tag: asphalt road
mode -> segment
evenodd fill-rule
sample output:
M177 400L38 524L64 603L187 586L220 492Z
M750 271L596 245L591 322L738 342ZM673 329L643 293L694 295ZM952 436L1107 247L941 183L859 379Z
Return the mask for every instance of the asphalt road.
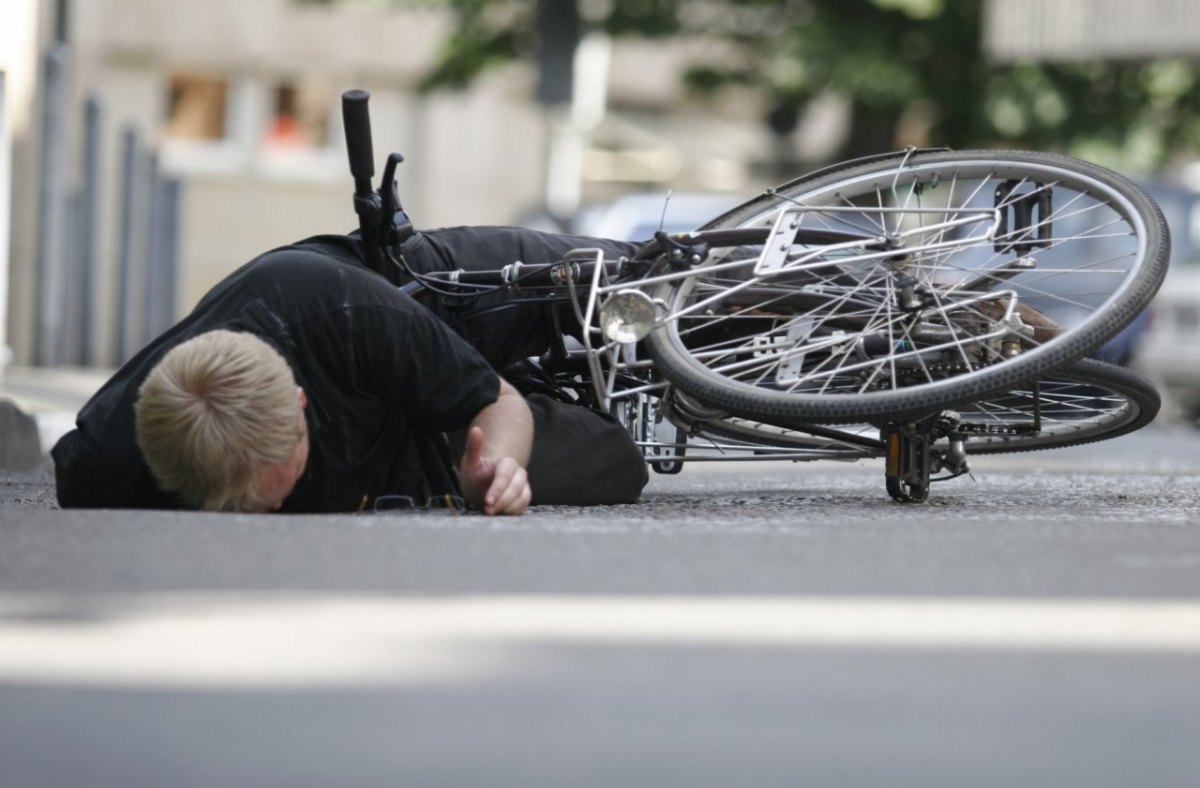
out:
M432 515L268 516L56 511L47 473L0 476L0 786L621 786L632 785L1195 786L1200 780L1200 479L1200 440L1193 432L1145 432L1091 447L975 461L975 477L938 486L926 506L890 503L877 464L693 466L677 477L654 477L642 504L598 509L546 508L513 520Z

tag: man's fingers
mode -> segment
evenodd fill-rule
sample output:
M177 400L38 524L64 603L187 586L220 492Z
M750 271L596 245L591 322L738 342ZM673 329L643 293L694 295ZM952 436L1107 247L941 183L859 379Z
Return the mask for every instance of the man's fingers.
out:
M513 460L506 458L498 463L492 482L485 497L485 512L489 514L521 514L528 506L531 495L526 470Z
M520 515L526 512L530 503L531 497L531 489L528 484L524 484L516 497L501 514L510 515Z
M526 510L531 499L531 493L525 468L513 458L486 458L482 456L484 440L482 430L476 427L469 431L461 465L463 489L468 499L487 515L506 514L521 514Z

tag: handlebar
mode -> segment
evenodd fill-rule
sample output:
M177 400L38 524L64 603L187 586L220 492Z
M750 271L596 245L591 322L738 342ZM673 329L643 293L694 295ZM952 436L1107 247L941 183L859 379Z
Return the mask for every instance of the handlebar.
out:
M356 184L356 193L363 194L372 192L371 179L374 174L374 157L368 106L369 92L359 89L345 91L342 95L342 106L343 118L350 170Z
M374 189L371 182L374 172L374 154L368 106L369 92L359 89L350 89L342 94L343 120L350 170L355 182L354 204L364 245L367 265L379 273L387 275L403 241L413 234L412 223L403 210L396 191L395 178L396 166L404 160L400 153L390 153L378 191Z

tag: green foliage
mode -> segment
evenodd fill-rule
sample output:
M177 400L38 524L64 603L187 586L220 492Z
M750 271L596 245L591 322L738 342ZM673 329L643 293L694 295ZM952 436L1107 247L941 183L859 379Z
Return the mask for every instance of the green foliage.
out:
M599 22L599 26L613 36L631 35L650 37L662 37L676 34L680 28L677 23L678 3L674 0L627 0L613 3L608 13Z
M718 99L726 88L750 89L764 97L764 120L782 134L790 130L808 102L829 91L842 95L852 104L856 128L840 156L857 155L908 142L969 147L992 145L1075 151L1130 168L1156 168L1176 154L1200 151L1200 72L1195 64L1181 60L989 64L982 49L982 0L579 0L583 22L617 36L692 36L720 42L722 55L691 66L684 79L691 91ZM455 32L444 43L440 59L422 84L425 89L462 88L490 65L532 55L536 44L533 32L538 0L441 0L456 16ZM911 139L915 127L921 139Z
M464 89L478 76L490 67L527 55L533 46L533 23L534 3L530 0L444 0L454 14L456 22L454 31L442 44L438 61L422 80L420 89L425 92L441 88Z

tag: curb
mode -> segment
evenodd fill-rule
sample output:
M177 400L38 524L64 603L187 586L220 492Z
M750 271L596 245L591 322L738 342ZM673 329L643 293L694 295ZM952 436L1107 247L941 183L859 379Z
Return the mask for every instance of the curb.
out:
M112 370L91 368L59 367L52 368L10 367L0 372L0 468L17 470L8 462L9 447L23 441L20 453L22 459L27 459L30 439L37 448L39 462L46 460L50 450L64 434L74 428L75 415L112 374Z

